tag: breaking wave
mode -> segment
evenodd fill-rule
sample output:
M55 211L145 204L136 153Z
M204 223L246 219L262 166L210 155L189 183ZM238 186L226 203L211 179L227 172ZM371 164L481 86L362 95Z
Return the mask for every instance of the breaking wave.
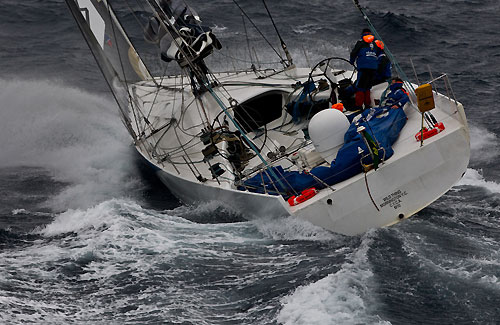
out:
M5 276L0 281L4 289L0 295L0 307L5 311L0 316L1 321L11 323L15 321L56 323L75 322L119 323L146 320L151 323L171 322L204 324L225 323L247 323L250 318L261 324L271 323L280 307L279 300L288 290L289 283L301 282L305 279L318 279L331 272L331 261L341 261L351 250L346 239L335 238L322 244L314 243L294 242L284 245L271 239L262 224L259 229L251 222L216 224L198 224L178 216L179 209L160 211L145 209L133 201L115 199L102 202L88 209L68 210L55 216L52 222L33 231L24 249L11 249L0 252L0 263ZM199 207L182 207L184 214L217 211L216 204ZM310 236L310 230L292 230L289 238L282 234L284 240ZM72 292L84 292L67 301ZM308 255L312 248L321 255ZM298 265L311 265L306 267L297 268Z
M461 180L457 184L457 186L465 185L470 186L474 186L483 188L487 190L492 193L500 193L500 184L496 182L492 181L488 181L484 179L480 172L474 169L468 168L465 174Z
M0 79L0 99L2 107L0 111L0 120L7 121L0 130L2 159L0 161L0 167L21 166L44 167L55 181L69 184L63 190L52 198L49 205L57 210L86 207L110 198L124 196L139 185L140 180L134 176L134 152L128 144L130 140L116 113L116 105L110 99L48 81L8 81ZM21 89L24 96L18 96Z
M336 273L332 273L318 281L298 288L294 293L280 300L283 306L277 318L278 322L286 325L303 324L316 324L320 325L341 324L391 324L384 321L377 315L373 314L375 303L372 299L372 292L374 284L373 275L368 257L368 251L373 240L370 234L366 234L363 238L360 246L352 253L347 256L347 260Z

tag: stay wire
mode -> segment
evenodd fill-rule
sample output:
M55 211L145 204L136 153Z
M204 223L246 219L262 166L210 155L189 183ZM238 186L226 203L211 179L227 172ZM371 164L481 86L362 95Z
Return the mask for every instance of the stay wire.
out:
M247 45L248 50L249 54L250 62L251 60L252 65L254 65L252 56L251 51L250 43L246 26L245 20L245 16L242 13L242 18L243 26L245 33Z
M266 0L262 0L265 8L271 21L278 36L281 43L281 45L284 51L287 58L288 64L288 66L291 66L293 63L293 61L288 51L286 44L281 36L277 27L271 14L265 1Z
M125 0L126 4L129 9L129 10L136 20L137 22L141 27L141 28L143 31L144 32L146 28L145 25L143 25L135 12L135 11L132 7L129 2L129 0Z
M162 78L161 76L160 82L155 93L155 96L152 103L149 111L146 117L146 118L149 122L149 118L151 114L155 104L165 77L166 71L168 67L168 63L167 63L163 71Z
M285 60L281 55L274 47L272 44L264 35L256 25L253 21L247 14L243 9L236 1L237 0L232 0L239 9L243 14L247 18L257 31L268 44L271 48L276 54L280 58L282 65L283 63L286 67L286 64L284 64Z

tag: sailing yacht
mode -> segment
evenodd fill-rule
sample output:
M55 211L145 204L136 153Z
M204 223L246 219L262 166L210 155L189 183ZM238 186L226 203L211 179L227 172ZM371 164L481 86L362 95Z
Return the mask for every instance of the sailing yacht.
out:
M140 56L112 7L111 0L65 0L92 52L117 102L121 118L132 138L136 148L172 193L186 204L208 201L220 201L240 212L248 218L294 216L331 231L347 235L356 235L373 228L389 226L413 215L446 193L463 175L469 162L470 148L469 132L463 105L456 100L447 76L442 75L422 85L411 83L387 49L386 53L404 82L410 100L401 110L383 106L387 83L378 84L372 88L372 102L374 108L361 112L352 107L352 98L349 94L357 75L356 67L343 58L325 58L310 68L295 65L281 36L283 68L277 69L245 69L226 72L213 72L204 60L215 51L223 51L221 44L210 29L202 25L198 15L181 1L141 0L153 17L143 27L146 40L160 47L162 61L177 63L182 72L176 75L153 75ZM377 38L381 39L357 1L355 3ZM436 91L438 85L446 90L443 94Z

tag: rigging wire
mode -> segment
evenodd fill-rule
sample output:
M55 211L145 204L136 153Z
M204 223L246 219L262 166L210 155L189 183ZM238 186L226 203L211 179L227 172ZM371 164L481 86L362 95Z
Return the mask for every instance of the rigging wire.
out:
M250 22L258 32L268 44L271 48L278 56L280 59L282 64L286 67L285 60L281 55L274 47L272 44L265 36L256 25L253 21L247 14L243 9L236 1L237 0L232 0L242 13Z
M222 53L223 52L218 52L214 54L226 57L239 62L255 64L254 60L253 62L253 57L251 56L251 52L248 54L250 55L252 59L251 60L247 60L235 57L231 55ZM283 62L273 61L275 62L269 61L271 62L259 62L259 64L264 65L269 65L280 64Z
M218 97L213 88L209 84L207 88L217 103L222 109L226 115L236 128L240 131L241 135L247 142L247 143L260 159L266 167L265 172L270 174L277 179L281 186L284 186L278 178L276 174L255 146L246 135L241 127L234 119L229 113L222 100Z
M245 17L242 13L242 20L243 26L245 33L246 40L249 57L250 60L252 64L252 66L254 65L252 56L251 51L250 43L246 26L245 19Z
M231 116L228 115L226 111L228 109L224 107L224 105L217 96L209 84L208 86L209 90L219 104L223 110L229 117L231 120ZM274 173L272 169L268 169L273 175L277 182L280 182L280 179L284 180L287 184L289 182L280 174L281 177L277 177ZM185 154L187 154L186 149L182 143L181 142L179 136L175 131L177 127L174 127L174 131L178 139L180 145L180 149L182 149L183 150ZM122 66L123 74L124 72L125 83L128 87L128 82L126 79L122 60L119 51L118 54L120 58L120 63ZM266 166L269 167L266 162L261 156L261 159ZM127 92L129 96L129 100L131 96L127 86ZM238 129L238 124L234 122L233 123ZM185 144L188 144L195 139L192 139ZM215 80L216 80L215 76L211 75ZM270 177L269 177L271 181L272 183L272 178ZM114 28L113 26L113 31L115 34ZM283 60L282 56L279 57ZM252 149L257 152L253 147ZM183 130L180 128L179 126L179 130ZM266 173L267 175L267 170L265 170ZM232 1L236 3L234 0ZM108 10L109 12L109 8L108 6ZM273 24L274 26L274 22L273 20ZM193 164L194 165L192 161L191 164ZM111 15L110 11L109 14ZM188 147L191 148L191 147L192 146ZM267 10L267 5L266 8ZM132 106L132 101L131 104Z
M160 79L160 82L155 92L155 96L151 104L150 110L145 118L146 118L148 121L151 114L155 104L165 77L166 71L168 67L168 62L165 66L163 73Z
M270 12L267 5L265 0L262 0L262 1L270 19L278 36L281 43L281 45L284 51L288 61L288 65L286 66L291 66L293 65L293 61L286 45L280 34L278 29Z
M104 1L104 2L107 7L108 14L110 15L110 20L112 23L113 35L116 36L116 31L115 33L113 21L120 30L124 37L126 42L130 45L133 51L137 56L139 58L139 62L143 64L142 60L139 55L136 48L134 46L129 35L128 35L126 31L123 27L120 21L116 15L115 10L112 8L110 0L106 1L108 2ZM141 65L147 70L148 76L152 78L150 79L146 79L152 81L157 87L158 85L149 70L149 68L144 64ZM135 17L135 12L131 11L131 12ZM120 63L123 65L121 58L120 59ZM142 26L142 25L139 21L139 25ZM112 19L111 16L111 12L112 14ZM130 6L129 9L131 9ZM117 51L118 53L118 48Z
M157 0L146 0L150 6L158 20L160 25L169 33L178 49L184 57L192 72L199 80L205 80L206 77L199 67L192 62L190 58L187 54L185 50L183 45L187 45L191 52L193 50L184 40L177 29L173 22L171 22L168 16L162 8L158 4Z
M142 30L145 31L146 28L145 27L141 22L139 18L138 18L136 13L135 12L135 11L131 6L129 2L129 0L125 0L127 6L139 25L140 25Z

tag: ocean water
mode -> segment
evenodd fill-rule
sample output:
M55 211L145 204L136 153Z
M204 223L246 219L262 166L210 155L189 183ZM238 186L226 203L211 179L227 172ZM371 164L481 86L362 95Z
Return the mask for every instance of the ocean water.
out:
M117 108L78 29L63 0L1 0L0 7L0 324L448 324L498 324L500 320L500 229L499 108L500 54L498 19L500 4L497 0L467 1L431 1L359 0L410 78L414 79L410 57L421 80L429 79L428 71L448 73L458 100L464 103L471 128L471 162L462 180L440 199L405 222L389 228L373 230L361 236L349 237L334 234L297 219L265 216L249 222L217 201L190 207L180 204L142 163L117 115ZM309 65L329 56L347 56L365 23L351 1L267 1L282 35L299 65ZM231 0L200 1L189 2L216 32L225 49L208 61L214 71L248 66L249 57L241 15ZM276 47L279 43L261 2L242 0L238 1ZM248 37L262 64L279 61L247 20ZM112 1L126 24L133 24L136 17L128 12L127 1ZM139 49L153 66L158 59L155 50L139 44ZM128 1L140 19L148 16L134 1ZM140 34L131 34L133 40L140 41Z

